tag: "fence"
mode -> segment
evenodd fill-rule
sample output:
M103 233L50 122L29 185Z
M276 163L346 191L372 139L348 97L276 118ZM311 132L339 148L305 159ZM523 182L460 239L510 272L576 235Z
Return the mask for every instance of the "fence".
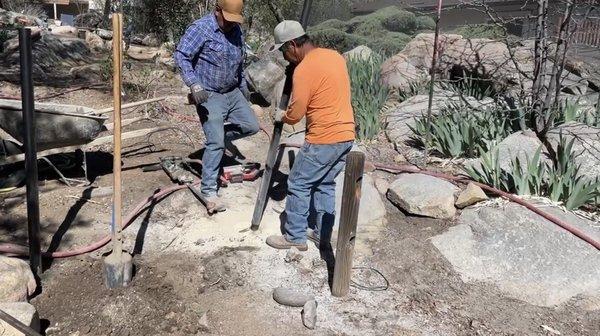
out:
M579 22L577 30L574 34L571 42L574 44L589 46L594 47L600 47L600 17L589 17Z

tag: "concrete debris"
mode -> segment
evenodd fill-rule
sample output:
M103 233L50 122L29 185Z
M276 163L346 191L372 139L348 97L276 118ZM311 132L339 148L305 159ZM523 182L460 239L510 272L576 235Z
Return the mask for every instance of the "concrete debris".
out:
M29 303L25 302L12 302L10 303L0 303L0 309L25 325L37 331L40 331L40 322L39 315L35 307ZM3 320L0 319L0 335L5 336L21 336L23 334Z
M306 302L301 313L302 317L303 324L304 324L306 328L313 330L316 326L317 316L317 303L315 300L311 300Z
M303 255L296 247L292 247L287 251L285 259L284 258L285 262L289 263L302 260L303 256Z
M456 203L456 208L462 209L479 202L487 200L488 198L484 191L479 187L473 183L469 183L466 188L466 189L461 192L458 197Z
M455 203L455 195L460 189L451 183L441 179L427 175L421 174L401 174L399 178L391 185L387 195L389 200L395 205L407 212L411 214L441 219L448 219L454 217L456 212Z
M37 284L33 274L27 262L19 259L0 256L0 302L17 302L26 301L29 296L33 294L37 287Z
M278 303L282 305L293 307L303 307L307 302L315 299L314 296L306 293L299 292L293 289L281 287L277 287L273 292L273 299Z

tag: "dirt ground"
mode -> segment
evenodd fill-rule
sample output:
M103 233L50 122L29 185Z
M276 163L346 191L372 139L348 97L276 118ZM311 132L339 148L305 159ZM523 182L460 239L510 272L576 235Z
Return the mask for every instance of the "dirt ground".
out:
M466 284L430 242L430 238L445 231L452 222L406 216L388 203L387 219L378 234L358 236L361 247L357 249L354 266L366 268L353 271L353 281L371 289L352 287L349 295L341 299L332 297L329 289L330 267L313 245L299 262L284 262L285 252L274 250L263 244L266 236L279 232L281 198L270 200L259 232L250 231L249 226L259 181L228 186L222 192L231 209L224 213L209 217L188 191L180 191L149 208L125 232L126 248L134 254L135 275L129 287L115 290L105 289L102 278L102 255L109 247L75 258L47 261L41 278L42 292L30 301L39 311L45 335L317 335L554 335L551 330L559 331L561 335L600 335L600 311L589 312L571 302L554 308L538 307L507 297L494 286L484 283ZM162 171L143 172L142 168L156 163L161 156L175 155L188 156L202 148L202 136L198 122L182 121L156 107L126 112L125 119L146 115L148 119L127 126L125 131L157 126L172 127L147 137L126 141L123 158L124 210L129 211L141 200L171 182ZM41 174L40 207L44 250L57 251L87 244L107 235L111 216L111 195L86 201L80 198L88 187L68 186L56 182L57 176L45 168ZM0 243L26 243L26 210L23 197L24 187L1 195ZM290 287L313 294L318 302L317 328L313 332L302 325L301 309L280 306L272 300L272 290L279 286ZM92 149L88 156L89 180L97 187L112 186L110 145ZM51 100L56 102L78 104L97 108L111 106L111 97L108 91L82 90ZM269 138L261 133L237 143L243 154L258 162L264 162ZM154 88L156 95L183 95L180 80L167 74ZM383 140L370 146L367 156L393 162L394 152ZM195 118L195 111L180 98L165 103L179 113ZM70 177L84 177L81 169L75 164L64 172ZM287 165L285 161L278 179L283 189ZM371 290L388 280L389 289L381 291ZM378 176L392 180L393 176L375 171Z

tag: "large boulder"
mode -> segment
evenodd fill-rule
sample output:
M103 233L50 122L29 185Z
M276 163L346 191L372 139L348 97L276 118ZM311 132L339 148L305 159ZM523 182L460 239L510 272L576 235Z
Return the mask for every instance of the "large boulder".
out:
M0 303L0 309L20 322L36 331L40 331L40 321L38 313L34 306L26 302L15 302L11 303ZM0 318L0 335L5 336L22 336L23 334Z
M386 134L388 138L397 148L402 147L414 136L409 126L415 126L415 118L427 115L429 97L426 95L417 95L406 100L386 113L385 119L386 123ZM446 106L453 103L460 103L462 99L466 99L469 104L474 107L483 107L489 104L493 104L493 101L490 99L479 101L471 97L461 97L456 94L449 91L439 90L435 90L432 103L432 115L438 114L441 109Z
M271 102L275 99L275 89L278 83L285 78L284 68L272 59L261 59L250 64L245 70L246 76L248 80L258 93L263 97L266 102Z
M103 39L98 35L92 32L87 32L85 38L86 43L91 50L96 51L103 51L109 49L110 45L110 42L108 42Z
M453 266L465 282L490 282L510 296L531 304L550 307L564 303L574 297L600 297L600 254L597 249L562 228L519 205L510 203L499 207L470 208L463 211L458 220L458 225L433 238L432 242L435 246ZM591 236L598 242L600 239L600 229L591 222L557 208L545 205L544 210Z
M541 146L543 150L543 145L534 132L530 131L523 131L521 132L513 133L499 143L497 148L499 158L500 168L506 171L510 170L512 166L512 162L514 158L518 157L523 169L526 169L527 158L532 158ZM547 156L542 156L543 161Z
M427 72L423 69L420 69L415 66L409 61L407 56L402 54L397 54L384 62L381 71L382 81L390 88L399 90L402 92L408 92L412 86L421 84L428 80L429 76Z
M389 200L395 205L410 214L442 219L448 219L453 218L456 213L455 202L455 194L461 190L451 183L441 179L427 175L421 174L402 174L390 187L387 195Z
M590 179L600 178L600 129L598 128L575 122L571 122L562 125L550 131L548 135L549 141L556 152L562 134L563 138L568 141L574 139L573 150L575 153L575 163L580 166L580 173Z
M43 21L36 17L16 12L4 10L5 9L0 8L0 27L5 26L9 26L18 25L23 26L30 27L34 26L43 27L44 25Z
M27 301L27 298L36 291L37 285L34 277L27 262L19 259L0 256L0 302L14 302Z
M105 40L112 40L113 36L113 32L111 30L101 29L97 29L95 32L98 36Z
M374 179L368 174L364 174L363 176L361 188L361 198L358 216L357 227L363 230L369 230L372 228L380 227L384 220L387 212L386 213L385 205L375 185ZM336 220L336 225L338 225L340 220L340 212L343 193L344 175L343 171L336 179L336 209L337 213Z

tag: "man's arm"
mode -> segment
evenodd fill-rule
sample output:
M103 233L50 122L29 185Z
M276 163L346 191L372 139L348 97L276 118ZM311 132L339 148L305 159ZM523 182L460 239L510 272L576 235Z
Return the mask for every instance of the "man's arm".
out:
M293 84L290 103L289 103L287 111L283 117L281 122L288 124L293 125L299 122L306 114L309 102L312 95L310 81L310 75L307 75L297 68L293 76Z
M204 46L205 38L203 28L198 24L192 24L186 31L186 32L181 39L179 44L174 54L175 61L181 72L182 79L186 85L190 87L195 84L201 84L194 71L193 64L193 60Z

